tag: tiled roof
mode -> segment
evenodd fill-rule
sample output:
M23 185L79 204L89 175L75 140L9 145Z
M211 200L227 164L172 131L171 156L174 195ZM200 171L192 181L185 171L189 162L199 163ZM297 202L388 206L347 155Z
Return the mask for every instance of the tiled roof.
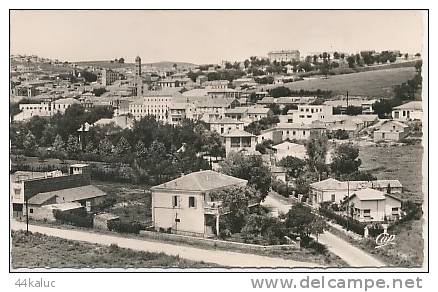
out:
M152 191L157 190L170 190L193 191L203 191L201 192L209 191L235 185L246 185L247 181L210 170L206 170L204 171L200 171L189 174L168 182L155 186L151 188Z
M406 103L396 107L393 108L395 109L409 109L418 110L422 110L422 102L420 101L413 101Z
M211 124L242 124L245 122L241 121L238 121L238 120L227 117L225 117L214 121L208 122Z
M227 133L221 135L224 137L254 137L256 136L252 134L243 130L239 129L233 129Z
M389 185L393 188L401 188L402 184L397 180L385 180L363 181L339 181L332 178L328 178L328 179L310 184L311 187L322 190L347 190L348 188L351 190L357 190L367 188L385 188Z
M56 197L63 198L63 201L68 202L72 202L76 201L104 196L107 194L93 185L87 185L85 186L77 187L48 192L39 193L29 199L29 204L34 204L39 205L43 204L51 198Z
M365 188L354 192L352 195L353 197L354 195L361 201L366 201L383 200L385 199L385 195L383 192L373 189L369 188Z

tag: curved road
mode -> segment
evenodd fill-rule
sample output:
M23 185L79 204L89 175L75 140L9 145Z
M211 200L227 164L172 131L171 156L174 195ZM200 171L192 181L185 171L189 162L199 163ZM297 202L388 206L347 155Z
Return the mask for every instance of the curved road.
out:
M120 247L141 251L163 253L194 261L202 261L208 263L214 263L222 266L231 267L243 267L248 268L255 267L259 268L262 267L273 268L277 267L300 268L323 267L315 263L294 261L286 259L262 256L251 254L218 250L213 250L184 246L141 239L124 238L122 237L103 234L98 234L84 231L60 229L56 228L33 225L29 225L29 231L71 240L76 240L104 245L116 244ZM12 220L11 225L12 230L26 230L25 223Z
M348 242L342 239L327 231L326 230L323 234L319 235L318 241L326 246L330 251L338 256L344 260L349 266L354 267L383 267L387 265L380 261L371 255L364 251L354 246ZM286 213L288 212L292 205L286 204L282 198L277 198L277 195L273 194L269 194L265 200L262 204L272 209L277 210L277 212Z

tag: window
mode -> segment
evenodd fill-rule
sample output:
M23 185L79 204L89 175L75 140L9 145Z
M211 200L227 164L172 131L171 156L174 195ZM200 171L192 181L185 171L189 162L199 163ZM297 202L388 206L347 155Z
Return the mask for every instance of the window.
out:
M172 198L172 207L176 208L180 207L180 196L176 195L175 194Z
M231 146L232 148L236 148L240 147L240 138L238 137L231 137Z
M370 214L370 209L364 209L363 212L363 216L366 218L370 218L371 217Z
M245 147L251 147L251 138L249 137L242 137L242 146Z
M189 208L196 208L196 198L192 196L190 196L189 199Z
M31 213L33 213L33 208L30 208L29 211Z
M334 202L336 201L336 197L335 194L332 194L331 197L331 201Z

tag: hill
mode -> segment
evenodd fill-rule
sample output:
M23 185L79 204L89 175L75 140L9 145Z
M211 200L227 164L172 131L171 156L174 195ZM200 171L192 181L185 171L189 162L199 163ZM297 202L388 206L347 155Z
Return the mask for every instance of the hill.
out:
M414 67L406 67L402 68L396 68L363 72L339 75L329 76L328 79L323 79L319 77L313 79L293 82L283 85L293 90L315 90L319 89L324 90L330 90L337 94L345 94L347 90L350 95L366 96L379 98L382 97L391 97L392 95L393 86L398 85L414 77L416 72ZM279 85L266 85L262 88L269 88L276 87Z
M108 60L104 61L86 61L74 62L80 66L91 66L111 69L120 68L130 67L134 66L134 63L120 63L114 62L112 63ZM178 62L164 61L160 61L162 62L146 63L141 64L144 66L148 66L155 67L161 69L163 69L172 68L173 64L177 64L178 69L179 68L194 67L195 65L196 64L185 62Z

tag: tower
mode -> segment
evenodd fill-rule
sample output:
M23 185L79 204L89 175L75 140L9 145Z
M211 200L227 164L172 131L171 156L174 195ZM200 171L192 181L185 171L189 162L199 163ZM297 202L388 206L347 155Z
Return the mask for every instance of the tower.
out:
M143 83L141 75L141 59L138 55L135 59L135 74L134 81L135 83L137 96L142 96L143 94Z

